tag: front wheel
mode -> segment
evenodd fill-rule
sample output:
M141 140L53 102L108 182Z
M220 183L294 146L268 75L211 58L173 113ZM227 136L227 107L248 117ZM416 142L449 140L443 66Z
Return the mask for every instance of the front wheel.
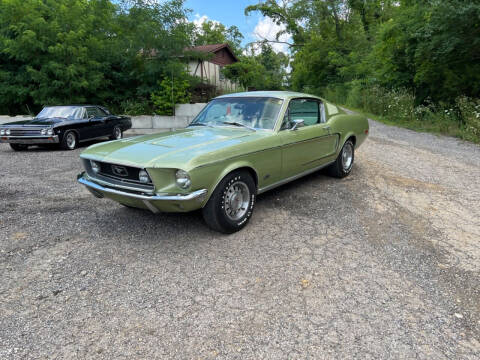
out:
M76 148L77 144L77 137L74 131L69 131L68 132L64 134L61 144L61 148L65 150L73 150Z
M328 167L327 170L330 175L338 178L342 178L348 176L352 170L354 159L354 143L350 139L345 142L335 162Z
M22 144L10 143L10 147L15 151L23 151L28 149L28 145Z
M226 176L219 184L214 191L206 205L202 210L203 217L208 226L217 231L228 234L241 230L248 222L253 212L256 199L256 185L251 175L245 171L234 171Z

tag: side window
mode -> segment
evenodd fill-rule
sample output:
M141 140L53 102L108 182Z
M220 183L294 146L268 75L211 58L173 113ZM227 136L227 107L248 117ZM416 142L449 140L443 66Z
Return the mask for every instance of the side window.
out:
M86 108L87 116L89 118L91 118L93 115L93 117L97 117L97 112L96 114L95 108L89 107Z
M294 99L290 101L288 110L284 117L281 129L286 129L290 128L292 123L296 120L300 119L304 120L304 125L307 126L313 125L319 123L321 119L319 109L319 104L317 100L311 99Z
M103 117L107 116L107 114L102 108L98 107L96 107L97 113L99 117Z

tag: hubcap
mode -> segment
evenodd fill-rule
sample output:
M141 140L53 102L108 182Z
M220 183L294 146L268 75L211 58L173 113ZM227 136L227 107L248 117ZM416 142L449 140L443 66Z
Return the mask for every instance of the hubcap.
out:
M344 147L343 149L342 156L342 163L344 171L349 171L352 165L353 161L353 145L349 142L347 142Z
M70 132L67 136L66 142L68 147L71 149L75 147L75 141L76 143L75 137L76 136L71 133Z
M235 221L240 219L247 213L250 202L250 192L247 185L241 181L236 181L227 189L225 197L225 211L228 218Z
M119 128L115 128L114 133L115 140L116 139L120 139L122 134L121 135L121 130Z

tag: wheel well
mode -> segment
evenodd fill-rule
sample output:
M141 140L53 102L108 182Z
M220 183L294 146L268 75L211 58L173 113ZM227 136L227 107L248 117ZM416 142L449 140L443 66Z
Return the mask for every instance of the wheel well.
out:
M353 136L351 136L345 141L352 140L354 147L356 144L356 137L352 135Z
M63 133L62 140L68 132L72 132L74 133L76 137L76 141L79 141L80 140L79 133L76 129L67 129L69 130L65 130Z
M236 171L240 171L243 170L248 172L252 176L253 180L254 178L255 186L258 187L258 177L256 172L253 168L244 166L246 167L241 167L233 170L229 173Z

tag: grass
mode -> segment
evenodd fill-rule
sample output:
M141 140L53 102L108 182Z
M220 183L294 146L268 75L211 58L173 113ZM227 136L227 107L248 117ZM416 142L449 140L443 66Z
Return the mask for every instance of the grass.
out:
M462 125L455 121L447 121L439 116L435 119L422 121L417 120L393 121L387 117L381 116L367 112L362 109L355 108L345 105L338 105L340 106L365 116L376 121L389 125L408 129L419 132L432 133L438 135L449 136L458 138L476 143L480 143L480 139L474 137L469 133L466 130Z

